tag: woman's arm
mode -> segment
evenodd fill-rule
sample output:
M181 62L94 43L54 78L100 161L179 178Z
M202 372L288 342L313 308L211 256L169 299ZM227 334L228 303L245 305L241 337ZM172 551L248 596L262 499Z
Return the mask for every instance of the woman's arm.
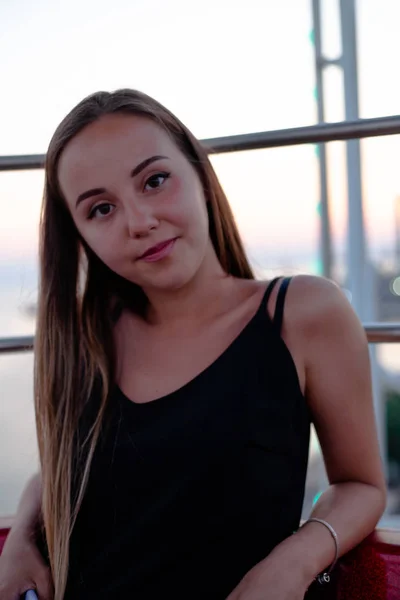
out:
M373 406L368 344L362 327L345 297L336 285L324 279L307 276L294 277L289 287L286 300L283 336L296 358L296 362L302 364L305 383L305 394L319 439L330 484L329 488L320 498L310 516L325 520L334 528L338 537L340 554L346 553L372 532L384 510L386 499L385 484L378 443ZM312 522L305 525L295 534L277 546L269 556L252 570L230 596L228 600L289 599L302 598L307 588L318 574L327 569L335 557L335 545L329 530L319 523Z
M364 330L345 297L339 288L329 281L312 277L299 277L293 279L291 293L292 303L302 303L293 318L299 323L299 341L303 347L306 382L305 394L310 407L323 454L330 486L319 500L310 516L322 519L330 523L337 533L341 555L347 552L372 532L384 510L386 501L385 482L380 455L373 407L371 377L368 346ZM311 579L327 567L334 557L334 542L328 530L320 524L314 522L305 525L288 543L294 558L300 558Z
M41 522L41 477L40 473L37 473L29 480L22 494L13 523L9 538L15 535L22 535L31 537L35 537Z
M18 600L25 591L32 588L37 590L40 600L50 600L53 596L53 591L50 570L46 565L37 547L37 541L41 526L41 476L38 474L30 479L23 492L11 530L6 540L0 559L0 600Z

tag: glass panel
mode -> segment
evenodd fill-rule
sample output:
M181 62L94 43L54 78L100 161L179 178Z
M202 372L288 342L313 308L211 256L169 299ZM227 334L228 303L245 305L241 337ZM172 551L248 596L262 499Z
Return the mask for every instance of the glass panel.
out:
M81 98L97 90L130 87L142 90L166 104L200 138L293 126L312 123L315 118L312 89L314 84L312 45L309 40L311 17L309 0L282 0L278 2L207 0L195 4L177 0L153 0L118 1L116 5L102 0L72 1L58 6L49 0L34 4L26 1L22 10L21 3L0 3L0 56L8 58L0 63L0 73L3 89L9 91L0 98L0 155L44 152L55 126Z
M212 156L211 159L229 200L253 264L259 277L286 272L318 272L319 229L318 216L317 158L313 146L304 146L264 150Z
M76 22L73 0L61 8L46 0L39 5L23 0L17 4L7 3L0 7L0 54L8 58L0 64L1 82L13 93L3 94L0 101L0 154L43 152L57 123L79 99L94 90L132 86L150 93L170 107L200 138L310 124L315 121L313 49L309 39L311 24L309 0L267 2L230 2L228 15L225 1L205 0L197 10L180 1L119 3L117 10L104 0L79 3L80 20ZM231 203L250 255L260 278L277 273L318 272L318 188L314 149L307 147L212 157ZM0 336L31 334L34 330L34 310L37 287L37 228L44 173L39 172L0 173ZM399 213L397 164L399 136L362 142L364 203L370 254L375 269L376 315L379 320L399 320L400 235L396 225ZM22 484L37 462L32 400L32 355L0 356L0 515L14 510ZM388 0L384 7L370 0L358 3L360 108L362 118L397 113L400 83L397 73L397 46L400 11L398 0ZM399 388L400 352L397 345L379 346L373 354L376 403L387 417L380 432L386 435L390 489L388 515L400 516L397 409ZM342 283L347 272L346 243L347 198L346 193L345 144L328 144L335 277ZM327 120L343 119L343 81L337 68L326 71ZM337 16L333 1L325 1L323 30L336 34L327 38L325 49L330 57L336 57L339 49ZM326 482L315 440L312 444L306 506ZM104 44L110 30L118 31L118 40ZM334 28L326 27L335 10ZM96 48L96 64L87 48ZM146 61L139 60L145 49Z
M400 82L398 75L398 26L400 18L400 3L396 0L386 0L382 3L371 0L365 0L357 2L358 34L358 53L360 97L360 117L367 118L388 115L395 115L399 113Z
M381 138L362 140L363 184L366 228L372 271L371 287L373 300L370 320L378 322L400 322L400 247L399 196L400 190L397 160L400 150L400 135ZM384 522L389 526L400 527L400 459L398 455L398 448L400 441L399 417L400 401L400 344L376 345L375 352L375 360L372 364L375 372L375 391L377 398L378 423L383 442L389 487L387 515Z
M43 182L43 172L39 171L0 173L0 206L2 217L0 221L0 337L8 337L20 335L33 335L35 326L35 312L37 296L37 237ZM28 478L38 467L38 461L33 401L33 356L31 352L14 355L0 354L0 516L14 513L22 490Z
M2 216L0 220L0 336L21 335L28 335L34 332L34 321L33 317L37 294L37 266L38 244L38 230L43 184L43 171L28 171L24 172L0 172L0 208Z

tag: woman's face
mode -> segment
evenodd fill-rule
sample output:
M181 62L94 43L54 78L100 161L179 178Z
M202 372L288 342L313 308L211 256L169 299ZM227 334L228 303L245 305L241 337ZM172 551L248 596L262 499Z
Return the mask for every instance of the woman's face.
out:
M76 226L82 237L99 258L113 271L147 291L154 289L177 289L192 279L203 264L211 245L209 236L206 203L202 187L196 172L165 131L150 119L131 115L116 114L105 116L85 128L71 140L63 151L59 162L58 175L60 186Z

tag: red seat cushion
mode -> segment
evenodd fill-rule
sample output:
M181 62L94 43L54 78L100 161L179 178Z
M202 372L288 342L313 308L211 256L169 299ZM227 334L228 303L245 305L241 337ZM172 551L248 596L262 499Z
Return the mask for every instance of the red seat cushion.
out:
M9 529L5 527L0 527L0 554L1 554L5 541L9 531Z

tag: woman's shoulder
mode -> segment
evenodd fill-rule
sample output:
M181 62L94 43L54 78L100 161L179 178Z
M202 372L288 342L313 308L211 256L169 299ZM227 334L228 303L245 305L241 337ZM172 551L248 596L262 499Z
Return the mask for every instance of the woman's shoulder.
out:
M317 372L321 377L325 368L331 364L342 360L346 355L346 360L351 360L353 353L365 354L367 342L364 330L345 294L336 283L323 277L308 275L296 275L291 278L286 294L281 335L289 350L296 365L302 390L306 389L306 373ZM282 279L274 289L268 310L273 314Z
M308 354L317 354L319 358L326 352L328 356L335 347L340 352L344 344L350 345L354 344L359 347L366 346L367 342L363 327L345 294L335 282L323 277L307 275L298 275L293 277L289 285L285 305L284 332L294 346L299 349L305 363ZM317 347L318 353L313 352Z
M322 326L326 321L330 324L339 323L344 320L353 319L357 319L349 301L339 285L333 281L324 277L309 275L297 275L291 278L290 285L288 289L287 298L285 309L285 315L287 319L294 320L299 324L311 329Z

